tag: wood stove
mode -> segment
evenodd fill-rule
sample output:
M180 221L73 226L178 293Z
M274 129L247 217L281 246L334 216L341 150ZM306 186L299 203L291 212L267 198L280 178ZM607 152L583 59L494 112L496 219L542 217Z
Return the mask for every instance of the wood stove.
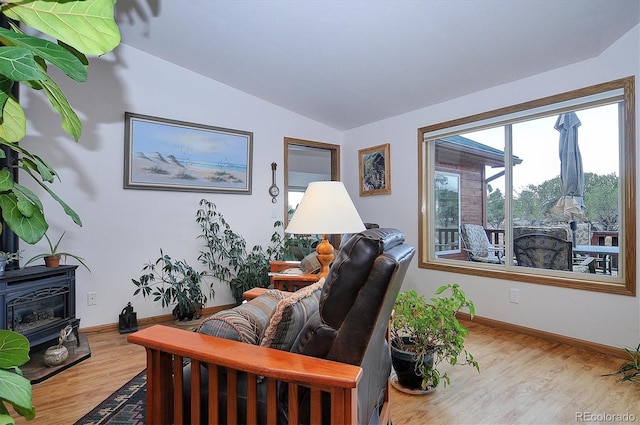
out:
M32 349L37 346L57 339L62 328L70 324L75 327L76 333L79 320L75 318L75 271L78 266L66 265L55 268L49 268L42 266L26 267L18 270L6 271L0 278L0 307L2 311L0 317L0 328L16 331L24 335L29 341Z

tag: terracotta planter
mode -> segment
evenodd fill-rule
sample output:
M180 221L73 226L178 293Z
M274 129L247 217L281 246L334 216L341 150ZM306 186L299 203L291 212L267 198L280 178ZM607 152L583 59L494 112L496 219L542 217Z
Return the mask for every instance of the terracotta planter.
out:
M59 255L52 255L54 256L50 256L44 257L45 265L47 267L54 268L59 266L61 256Z

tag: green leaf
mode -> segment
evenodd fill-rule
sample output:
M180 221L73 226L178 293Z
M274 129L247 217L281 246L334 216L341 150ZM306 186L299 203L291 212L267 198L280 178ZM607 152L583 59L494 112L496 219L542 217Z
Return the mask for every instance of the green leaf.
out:
M13 143L20 141L26 136L26 116L20 104L12 97L8 97L2 109L2 119L0 122L0 138L1 138L8 142Z
M0 172L0 192L8 191L9 190L13 187L14 183L11 172L6 168L3 168Z
M42 203L35 193L26 187L14 182L13 189L14 194L19 197L19 196L23 196L27 198L42 211L44 208ZM20 191L20 195L16 194Z
M14 81L5 77L6 76L0 75L0 107L4 107L4 104L9 97Z
M30 244L34 244L43 238L48 226L41 209L35 209L30 217L24 216L20 211L17 205L17 196L12 192L4 194L0 194L0 208L2 211L2 217L8 225L16 234L19 238Z
M35 416L35 409L32 404L32 387L30 381L19 374L4 370L0 370L0 399L7 401L13 406L16 411L27 419L33 419Z
M51 183L55 180L53 178L55 171L49 168L48 169L48 165L41 162L39 157L29 158L22 157L20 161L22 168L29 172L29 170L33 178L37 178L32 173L39 174L42 180Z
M38 80L45 78L46 74L43 73L37 68L33 53L29 49L10 46L4 46L0 48L0 73L15 81Z
M34 180L44 189L49 193L49 195L59 203L67 215L71 217L72 219L78 226L83 226L79 215L54 192L42 182L34 177ZM28 173L33 176L28 168L27 170Z
M50 78L45 78L47 79L40 80L53 108L59 113L62 119L61 126L64 130L74 138L76 142L79 140L82 130L82 124L60 87Z
M84 54L93 55L102 55L114 49L120 42L120 33L114 19L114 10L115 0L91 0L58 2L43 0L34 0L25 3L5 4L2 8L2 12L11 19L17 20L73 47Z
M29 351L30 347L28 339L21 334L13 331L5 330L0 330L0 368L4 369L8 368L21 366L29 360Z
M30 202L23 196L17 196L17 205L18 209L22 215L28 218L32 217L36 209L34 205Z
M87 67L74 52L71 51L63 45L59 45L50 41L20 33L8 29L0 28L0 41L6 45L10 45L26 49L31 52L33 56L39 57L49 62L60 69L68 76L74 80L80 82L85 82L87 78ZM36 68L34 63L34 69L30 72L37 73L42 72ZM38 78L23 78L27 80L38 80L45 77ZM0 71L5 66L0 59ZM0 72L1 73L15 80L11 75Z
M30 173L31 176L35 178L30 170L34 171L41 176L42 180L49 182L53 182L54 178L57 174L54 169L37 155L23 148L17 144L6 144L9 148L23 155L23 156L20 160L23 169ZM1 140L0 139L0 144L3 144Z

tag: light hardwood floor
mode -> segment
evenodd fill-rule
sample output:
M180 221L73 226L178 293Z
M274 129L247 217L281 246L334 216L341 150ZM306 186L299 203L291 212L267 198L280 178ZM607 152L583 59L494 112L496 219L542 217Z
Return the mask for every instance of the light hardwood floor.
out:
M581 421L578 416L629 414L636 419L630 423L640 423L640 387L617 382L615 378L600 375L615 371L625 360L478 324L465 322L470 330L466 345L480 363L481 373L469 367L459 365L448 369L452 384L445 388L441 386L430 395L408 395L392 389L392 417L394 425L413 424L567 424L584 422L599 423L622 423L610 420L594 421ZM34 422L17 419L16 424L71 425L145 367L145 353L144 348L126 343L126 335L121 335L115 331L88 333L92 357L51 378L33 386L34 402L38 413Z

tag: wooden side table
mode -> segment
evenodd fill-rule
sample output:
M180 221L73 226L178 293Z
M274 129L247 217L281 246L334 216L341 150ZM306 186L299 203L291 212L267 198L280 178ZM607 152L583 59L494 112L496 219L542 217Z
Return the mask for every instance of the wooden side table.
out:
M289 292L294 292L299 289L317 282L319 279L317 274L292 275L272 274L271 279L271 283L274 289ZM266 292L269 288L260 288L256 287L244 292L242 297L247 301L255 298Z
M319 278L317 274L308 274L296 275L276 273L271 273L271 284L274 288L282 291L293 292L297 291L299 289L317 282Z
M300 275L290 274L283 274L282 271L291 268L295 268L299 266L299 262L291 261L272 261L270 264L270 282L273 289L289 292L294 292L302 288L317 282L319 278L317 274L304 274ZM243 293L243 298L246 300L250 300L259 296L268 290L267 288L253 288Z
M318 274L303 274L299 275L282 273L284 270L299 267L300 262L296 261L270 261L270 282L272 287L281 291L294 292L304 287L313 284L319 280Z

